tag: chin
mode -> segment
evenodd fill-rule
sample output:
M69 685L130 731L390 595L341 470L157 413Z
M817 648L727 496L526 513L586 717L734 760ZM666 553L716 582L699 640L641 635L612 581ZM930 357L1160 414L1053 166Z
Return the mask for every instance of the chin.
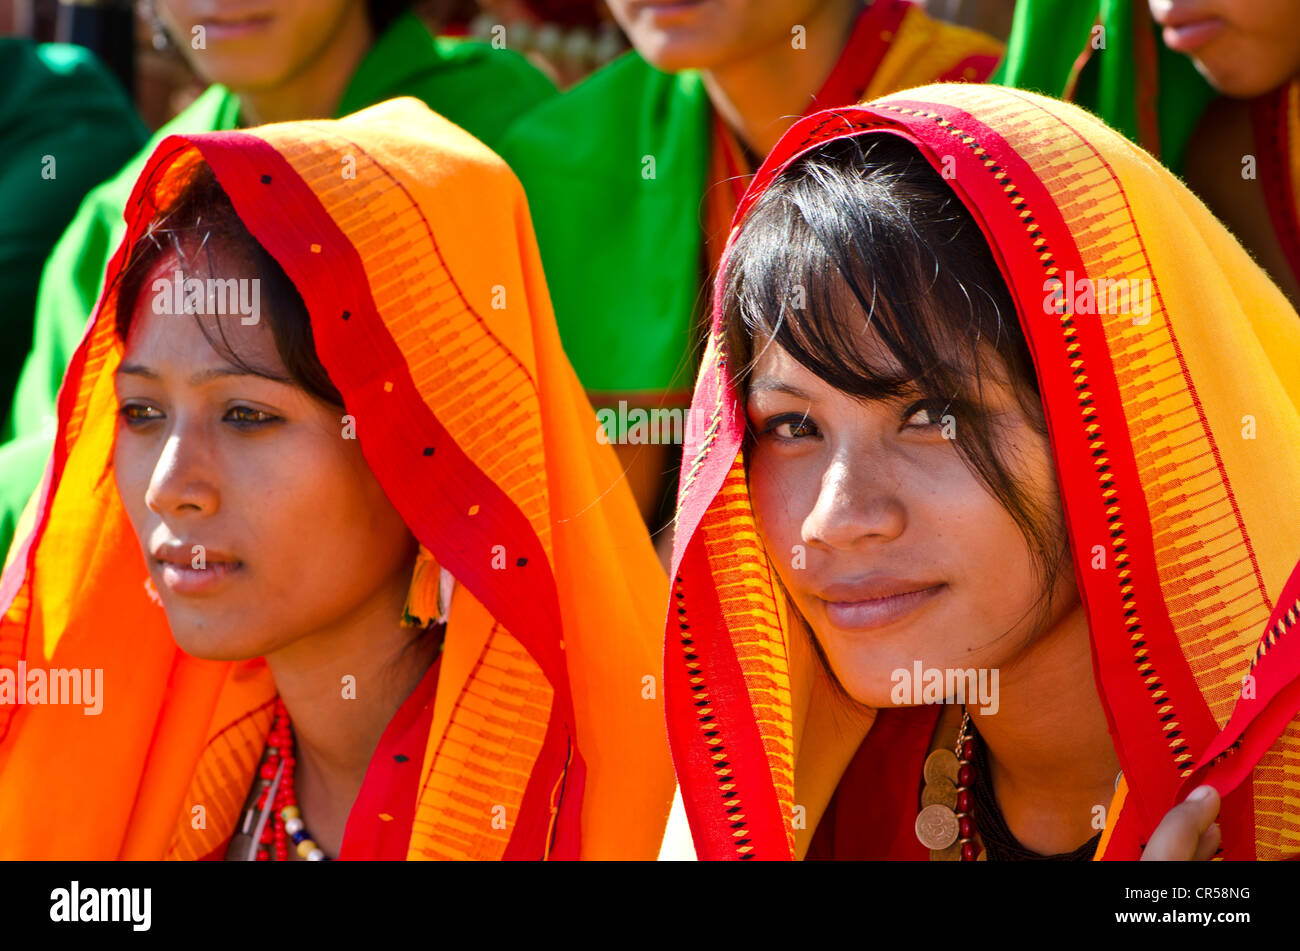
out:
M847 695L857 703L874 708L887 708L901 706L891 699L892 682L891 677L894 670L900 668L911 669L912 659L898 660L892 655L866 655L859 650L851 650L839 655L832 651L825 651L830 670Z
M269 649L267 638L259 636L259 632L249 632L247 624L227 623L212 624L210 618L196 619L193 611L176 611L166 608L171 633L178 647L187 654L198 659L222 662L244 661L265 655ZM231 630L244 632L237 636L230 636Z
M654 67L663 72L673 73L685 70L705 70L718 65L724 58L724 53L708 36L664 39L656 38L636 47L639 55Z
M1273 76L1265 74L1256 74L1240 68L1241 64L1229 64L1218 61L1208 62L1196 58L1194 65L1203 78L1222 95L1235 99L1251 99L1277 88L1287 81L1288 76Z
M190 61L191 68L209 83L224 85L232 89L254 91L276 87L283 82L284 76L264 74L260 69L260 59L241 56L201 55L193 57Z

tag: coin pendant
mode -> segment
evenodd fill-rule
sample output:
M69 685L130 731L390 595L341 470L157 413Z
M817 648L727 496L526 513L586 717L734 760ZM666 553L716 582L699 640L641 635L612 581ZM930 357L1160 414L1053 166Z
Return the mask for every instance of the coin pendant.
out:
M936 804L944 805L950 809L955 810L957 798L957 789L945 779L940 779L939 781L927 784L923 789L921 796L921 808Z
M960 861L961 855L961 846L960 842L955 842L943 850L931 850L930 855L931 861Z
M941 804L927 805L918 815L915 824L916 834L921 843L931 850L942 850L947 848L957 840L959 829L957 818L951 809Z
M923 776L927 784L936 784L941 778L956 788L959 769L959 762L956 756L952 751L945 749L939 749L930 753L925 762L923 772Z

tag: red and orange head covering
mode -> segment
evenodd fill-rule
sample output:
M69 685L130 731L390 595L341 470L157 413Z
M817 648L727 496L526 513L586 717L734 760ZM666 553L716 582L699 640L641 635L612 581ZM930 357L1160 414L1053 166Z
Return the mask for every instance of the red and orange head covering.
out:
M760 170L736 217L739 224L758 196L797 155L837 137L890 133L911 142L947 180L983 230L1016 306L1039 378L1075 565L1088 564L1094 544L1110 552L1106 569L1077 573L1091 633L1096 681L1124 773L1100 851L1106 858L1134 858L1164 813L1194 785L1208 781L1222 793L1223 857L1274 858L1300 854L1300 628L1300 575L1295 520L1282 514L1300 493L1300 320L1279 291L1197 199L1151 157L1075 106L996 86L942 85L910 90L857 107L820 113L795 124ZM800 625L789 623L750 505L743 462L743 399L715 305L714 324L691 410L696 419L683 463L665 667L670 742L697 851L704 858L784 859L800 854L795 832L807 803L825 804L862 732L821 729L830 691L814 689L818 665ZM1069 273L1082 277L1150 281L1150 321L1067 313L1044 316L1044 288ZM872 816L872 822L910 826L914 814Z
M0 705L0 852L5 858L203 858L227 840L251 783L271 718L275 687L264 661L219 664L182 654L146 588L147 570L111 477L116 405L112 376L123 354L113 326L115 280L137 240L197 162L207 163L251 233L283 267L308 306L317 353L357 424L362 452L389 499L434 561L457 578L407 858L650 858L656 854L673 789L660 703L644 685L658 680L664 577L611 449L597 442L598 423L561 349L522 190L505 164L475 139L415 101L401 98L337 121L287 123L254 130L167 138L157 147L127 206L128 235L109 266L107 289L64 380L53 456L0 586L0 666L104 669L104 708L98 717L67 706ZM207 810L201 829L192 820L196 803Z

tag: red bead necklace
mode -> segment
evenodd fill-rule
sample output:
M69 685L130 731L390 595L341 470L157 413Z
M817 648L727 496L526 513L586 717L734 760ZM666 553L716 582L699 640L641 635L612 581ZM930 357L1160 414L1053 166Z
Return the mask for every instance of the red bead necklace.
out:
M256 801L245 820L245 828L252 822L261 822L256 860L269 861L273 851L276 861L289 861L291 844L300 858L311 861L329 860L327 856L311 837L303 822L297 800L294 783L296 760L294 756L294 738L291 721L283 701L277 696L273 725L268 737L259 772L259 781L262 786ZM270 814L264 818L268 797L273 795Z

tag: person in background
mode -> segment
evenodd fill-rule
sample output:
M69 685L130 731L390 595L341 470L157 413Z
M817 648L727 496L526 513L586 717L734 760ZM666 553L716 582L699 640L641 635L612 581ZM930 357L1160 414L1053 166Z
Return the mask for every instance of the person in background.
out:
M0 299L5 303L0 325L0 419L8 419L13 391L32 340L32 319L42 267L53 246L68 225L87 192L138 151L149 136L121 85L89 51L71 44L39 43L22 37L0 37L0 149L6 157L0 169L0 198L6 211L0 222Z
M1162 0L1150 0L1150 12L1161 27L1164 42L1189 58L1199 72L1219 94L1207 107L1190 139L1184 169L1187 182L1243 242L1296 307L1300 309L1300 11L1290 0L1214 0L1194 6Z
M791 122L800 114L939 80L983 81L994 69L1002 46L982 33L935 22L918 6L903 0L806 0L780 4L762 0L697 0L688 4L646 0L609 0L610 9L635 48L559 97L538 107L510 130L498 149L520 176L527 190L565 347L620 453L647 523L657 530L668 521L673 494L671 476L681 449L671 443L684 428L700 302L749 176ZM679 416L661 432L623 423L630 415L659 408ZM666 560L672 532L659 533L660 556Z
M57 393L64 371L99 293L108 257L123 233L123 213L132 185L155 144L170 134L226 130L268 122L346 115L374 103L402 95L414 96L492 146L511 122L555 93L553 84L515 52L476 42L434 37L402 0L273 0L253 14L226 14L198 0L157 0L157 22L211 86L188 108L157 132L148 145L114 176L89 194L50 257L43 275L35 312L34 341L14 397L9 440L0 450L0 550L7 550L18 514L38 484L48 456Z
M1017 5L1006 57L993 82L1034 90L1084 105L1178 173L1236 235L1295 305L1300 306L1300 178L1295 129L1300 121L1300 32L1296 28L1296 7L1288 0L1148 0L1037 0Z

